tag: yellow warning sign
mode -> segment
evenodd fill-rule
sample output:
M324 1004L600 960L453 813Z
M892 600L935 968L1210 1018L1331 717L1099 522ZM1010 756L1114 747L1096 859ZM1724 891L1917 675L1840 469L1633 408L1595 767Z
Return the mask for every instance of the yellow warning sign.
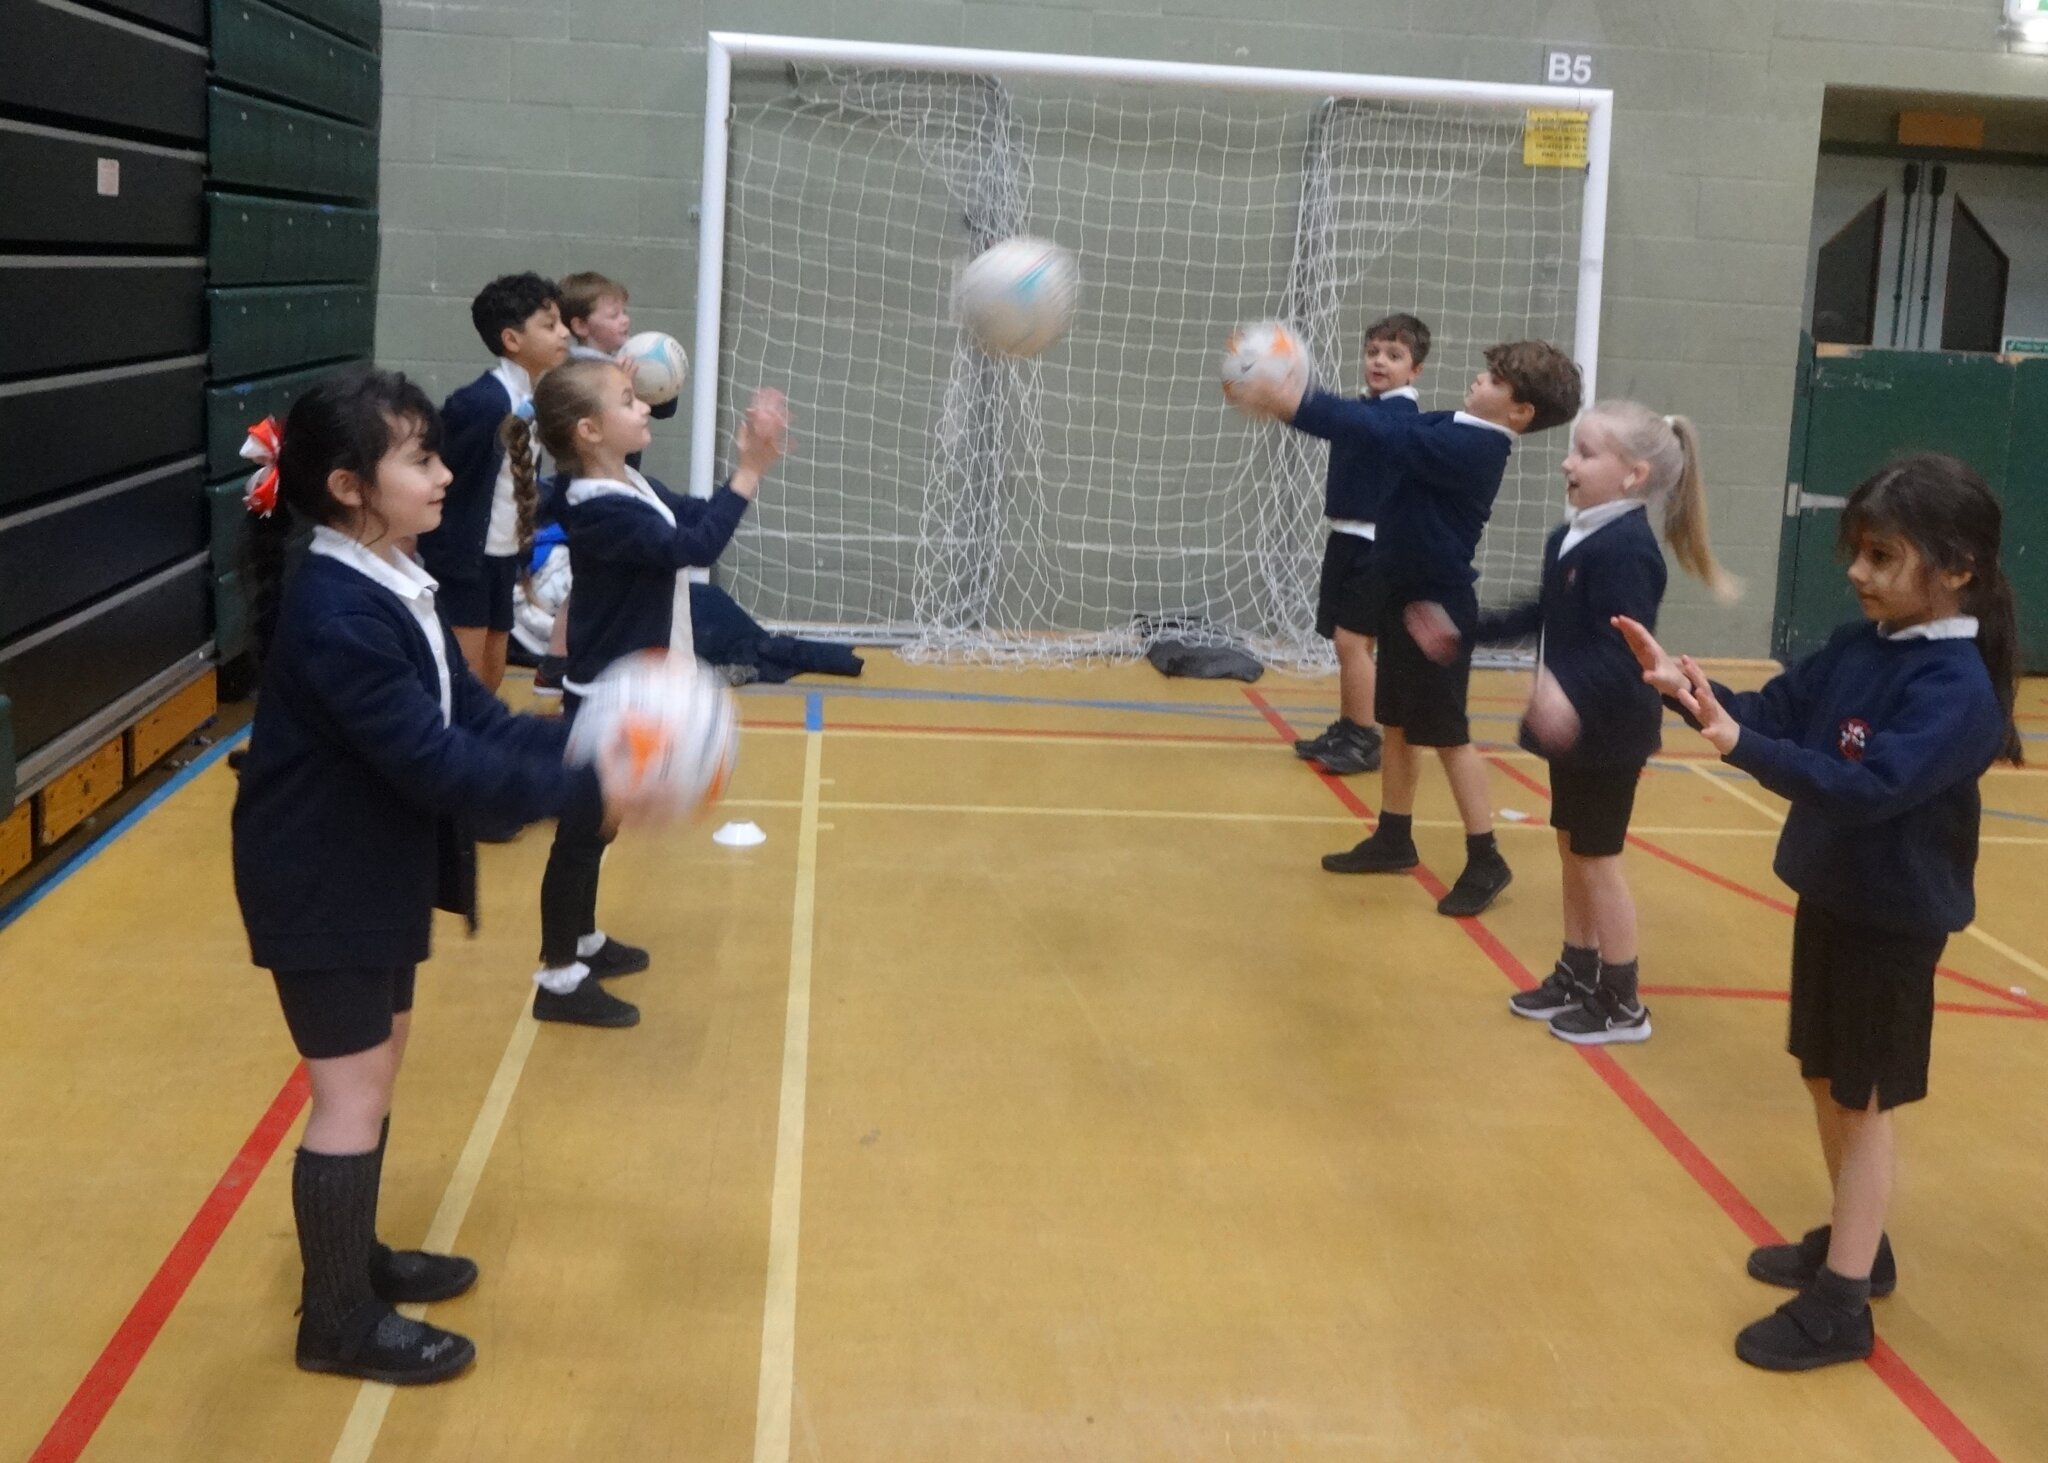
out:
M1573 110L1531 109L1526 112L1523 161L1527 167L1583 168L1587 165L1588 113Z

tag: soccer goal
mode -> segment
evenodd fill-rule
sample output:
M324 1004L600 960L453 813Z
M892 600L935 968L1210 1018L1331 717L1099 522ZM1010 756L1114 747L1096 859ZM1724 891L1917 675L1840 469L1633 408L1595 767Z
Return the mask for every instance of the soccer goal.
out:
M749 392L767 384L789 393L800 439L723 563L725 581L759 619L812 632L902 641L908 654L941 659L1054 663L1140 652L1158 634L1242 644L1271 664L1313 669L1330 663L1313 625L1326 449L1287 428L1247 420L1221 400L1217 367L1230 329L1263 318L1290 320L1309 344L1320 382L1359 391L1363 327L1389 310L1420 314L1436 337L1420 388L1425 409L1454 408L1491 342L1537 336L1571 348L1592 388L1597 349L1611 94L1603 91L721 34L710 36L697 313L692 489L707 493ZM990 243L1019 232L1047 236L1076 253L1083 286L1074 328L1038 359L990 358L953 319L949 295L956 270ZM1562 431L1531 439L1514 456L1482 550L1482 599L1495 604L1535 583L1544 533L1561 513Z

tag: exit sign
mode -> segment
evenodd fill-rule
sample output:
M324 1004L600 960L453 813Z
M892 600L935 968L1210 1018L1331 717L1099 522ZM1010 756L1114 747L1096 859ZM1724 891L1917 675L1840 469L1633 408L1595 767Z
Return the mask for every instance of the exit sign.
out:
M2008 32L2027 42L2039 43L2048 42L2048 0L2004 0L2005 25Z
M2048 354L2048 338L2006 337L2003 342L2003 352L2007 354Z

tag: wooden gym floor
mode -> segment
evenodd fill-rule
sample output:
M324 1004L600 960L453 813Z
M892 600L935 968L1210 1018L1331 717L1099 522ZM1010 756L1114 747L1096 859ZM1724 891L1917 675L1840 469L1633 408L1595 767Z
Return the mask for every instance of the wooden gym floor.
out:
M1903 1275L1872 1363L1802 1378L1759 1375L1733 1360L1732 1333L1782 1298L1743 1275L1749 1245L1820 1222L1825 1196L1804 1093L1781 1049L1790 918L1769 866L1780 805L1677 729L1639 798L1633 866L1655 1040L1583 1055L1503 1008L1557 949L1557 872L1538 762L1505 750L1492 763L1515 886L1481 921L1448 922L1430 907L1462 853L1440 775L1425 776L1417 877L1333 878L1315 860L1364 834L1378 779L1325 780L1283 745L1331 715L1332 686L1272 676L1255 687L1163 681L1145 667L1022 673L914 668L877 654L865 680L749 690L745 755L728 814L766 830L759 848L716 847L708 826L621 842L607 867L604 925L656 951L655 969L619 984L645 1015L630 1033L536 1027L527 1016L545 830L485 851L484 934L441 929L396 1107L382 1229L389 1240L456 1245L483 1265L480 1288L432 1314L477 1338L481 1364L457 1383L411 1394L297 1373L289 1362L297 1276L288 1169L305 1095L267 980L248 967L228 872L229 769L211 759L0 929L10 1013L0 1025L0 1453L43 1460L692 1460L1707 1460L2016 1460L2048 1458L2048 1168L2040 1129L2048 1072L2048 770L1988 776L1980 928L1950 944L1930 1101L1905 1114L1895 1224ZM1475 687L1483 737L1510 741L1516 684L1490 673ZM2023 710L2048 739L2048 684L2032 684Z

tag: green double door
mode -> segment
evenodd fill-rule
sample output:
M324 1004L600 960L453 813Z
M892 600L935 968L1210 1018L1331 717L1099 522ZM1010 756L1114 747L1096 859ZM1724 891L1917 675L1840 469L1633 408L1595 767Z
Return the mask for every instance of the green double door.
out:
M1788 662L1819 648L1836 627L1861 615L1836 545L1842 509L1853 487L1897 456L1916 451L1948 452L1970 463L2000 497L2006 511L2003 562L2017 597L2023 653L2029 672L2048 671L2048 357L2014 360L1990 355L1827 347L1817 354L1810 340L1802 339L1782 534L1773 641L1773 654Z

